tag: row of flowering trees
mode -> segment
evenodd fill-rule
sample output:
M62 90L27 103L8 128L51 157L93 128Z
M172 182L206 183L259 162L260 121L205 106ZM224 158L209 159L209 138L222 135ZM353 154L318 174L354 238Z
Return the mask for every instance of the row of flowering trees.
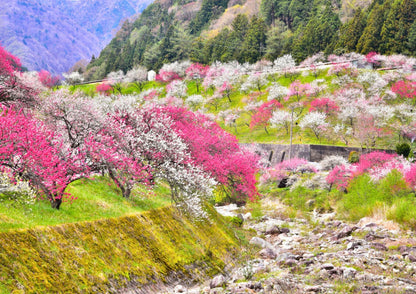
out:
M185 62L166 65L161 69L157 78L166 88L149 90L148 94L142 93L142 97L149 97L150 91L166 104L180 106L185 105L192 109L216 115L216 119L238 132L238 127L247 125L252 130L262 127L267 134L271 128L284 129L288 134L291 123L296 128L305 130L320 141L323 139L334 142L342 142L347 145L358 144L362 146L373 147L380 138L393 134L413 138L416 130L412 122L416 114L413 110L416 96L416 76L409 73L416 62L415 58L408 58L402 55L384 56L373 53L366 56L351 53L343 56L332 55L325 58L321 53L307 59L300 66L296 66L292 57L288 55L276 59L274 63L262 62L253 65L234 62L224 63L217 62L207 66ZM357 66L376 66L394 69L394 71L385 72L368 69L358 70ZM196 86L196 93L188 94L188 88L193 82ZM280 78L292 81L286 86L276 82ZM301 76L315 76L313 82L300 82L306 79ZM315 79L319 75L324 78Z
M263 184L273 183L278 184L284 181L286 186L299 185L303 185L309 188L327 189L328 190L335 189L346 192L352 181L358 177L365 174L369 175L372 181L376 183L385 178L394 171L398 172L410 189L416 191L416 164L399 155L379 151L375 151L367 154L362 154L357 162L350 163L345 159L339 156L330 156L324 159L319 163L312 163L304 159L294 158L277 164L271 167L264 169L259 181ZM300 175L306 175L307 180L302 179ZM396 187L390 187L392 190Z
M172 192L172 199L182 207L199 214L204 200L210 198L214 190L225 192L233 201L244 202L257 196L255 174L257 170L257 158L250 152L240 148L235 137L227 133L208 117L200 113L195 113L181 107L158 103L148 98L153 97L151 92L138 96L127 95L86 97L79 92L73 93L64 89L51 92L34 91L30 105L19 99L12 93L2 101L2 108L0 112L0 169L12 179L22 179L28 181L34 189L41 192L51 203L52 207L58 209L66 196L65 189L73 180L97 174L107 174L119 187L124 197L130 197L133 187L139 184L150 187L161 180L168 183ZM9 63L1 60L2 71L0 75L3 79L23 75L17 66L10 69ZM32 89L26 79L26 85L16 89L17 92ZM13 57L5 57L6 61L10 59L18 65L18 60ZM2 83L0 90L5 89Z

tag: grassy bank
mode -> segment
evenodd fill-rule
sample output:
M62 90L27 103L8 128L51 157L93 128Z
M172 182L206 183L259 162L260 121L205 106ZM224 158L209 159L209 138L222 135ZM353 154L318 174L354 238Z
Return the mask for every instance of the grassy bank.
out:
M83 221L89 221L112 217L117 217L140 212L168 205L170 202L170 198L168 189L161 186L157 187L153 192L146 190L141 191L136 189L129 200L123 198L119 189L108 178L102 177L98 177L90 179L82 179L71 184L66 191L72 195L76 200L64 202L59 210L52 209L48 200L38 200L34 202L21 194L4 193L0 195L0 231L7 231L15 229L32 228L39 226L46 226Z
M233 234L214 210L210 210L211 220L196 222L186 216L180 215L171 206L123 217L94 221L10 231L0 233L0 293L57 293L87 293L98 292L103 293L131 286L145 289L145 285L164 281L168 274L175 273L182 281L200 279L218 272L225 264L225 259L231 256L237 245Z

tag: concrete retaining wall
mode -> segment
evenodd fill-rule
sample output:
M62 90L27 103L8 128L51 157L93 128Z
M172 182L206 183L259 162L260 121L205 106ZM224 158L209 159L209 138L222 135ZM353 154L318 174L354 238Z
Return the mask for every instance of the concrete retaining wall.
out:
M307 144L303 145L297 144L292 144L291 158L302 158L312 162L319 162L324 158L328 156L334 155L338 155L343 157L347 159L351 151L361 152L361 148L353 147L332 146L324 145L315 145ZM258 143L256 144L243 144L241 145L250 146L254 149L254 151L270 162L271 166L282 161L289 159L289 155L290 145L268 144L264 144ZM378 150L392 153L396 152L392 150L388 150L372 149L370 150L366 149L362 149L363 153L366 153Z

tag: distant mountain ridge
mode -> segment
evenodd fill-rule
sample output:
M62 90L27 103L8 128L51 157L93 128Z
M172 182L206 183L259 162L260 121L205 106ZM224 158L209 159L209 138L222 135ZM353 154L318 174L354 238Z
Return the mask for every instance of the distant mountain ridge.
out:
M55 74L65 72L76 62L82 59L90 60L91 56L98 53L109 42L124 19L129 18L141 12L153 0L105 0L101 1L93 0L65 0L61 1L45 0L10 0L0 2L0 43L9 51L20 58L24 66L31 70L45 69Z

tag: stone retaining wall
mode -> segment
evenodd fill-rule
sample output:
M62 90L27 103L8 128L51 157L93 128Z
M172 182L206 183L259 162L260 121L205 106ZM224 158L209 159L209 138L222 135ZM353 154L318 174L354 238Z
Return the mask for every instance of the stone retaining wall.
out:
M327 156L336 155L342 156L347 159L351 151L361 152L361 148L355 147L329 146L330 145L294 144L292 144L291 158L302 158L312 162L318 162ZM290 145L270 144L254 143L256 144L241 144L247 146L252 146L256 153L260 154L263 158L269 161L271 165L273 165L282 161L289 159L289 155ZM377 150L388 152L395 152L394 150L368 149L363 149L362 152L366 153Z

